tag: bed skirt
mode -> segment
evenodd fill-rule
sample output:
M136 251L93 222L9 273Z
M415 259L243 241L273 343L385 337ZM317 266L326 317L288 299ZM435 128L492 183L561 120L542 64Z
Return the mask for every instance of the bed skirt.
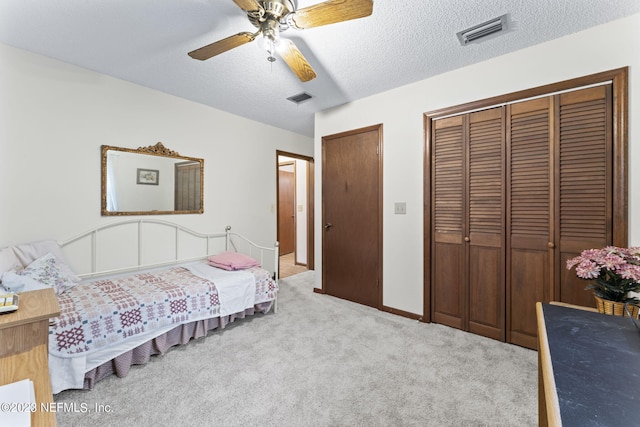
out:
M242 312L220 317L205 319L177 326L168 332L116 357L93 369L85 373L83 389L91 390L97 382L113 374L121 378L127 376L131 366L146 364L152 356L165 353L168 349L174 346L187 344L190 340L206 336L209 331L219 328L223 328L237 319L241 319L256 313L267 313L275 301L269 301L264 303L256 304L253 308L249 308Z

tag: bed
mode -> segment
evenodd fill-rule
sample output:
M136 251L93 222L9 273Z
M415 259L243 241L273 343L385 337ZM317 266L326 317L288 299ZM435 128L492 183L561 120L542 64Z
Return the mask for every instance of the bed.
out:
M278 244L268 247L258 245L227 227L224 233L202 234L171 222L159 220L126 220L107 224L61 242L45 241L5 248L0 251L0 272L2 276L2 286L11 291L28 291L44 286L54 287L62 313L50 322L49 339L49 367L53 393L57 394L66 389L91 389L99 381L113 374L122 377L127 375L131 366L148 362L151 356L164 353L172 346L186 344L191 340L206 336L211 330L224 327L235 320L277 309L278 275Z

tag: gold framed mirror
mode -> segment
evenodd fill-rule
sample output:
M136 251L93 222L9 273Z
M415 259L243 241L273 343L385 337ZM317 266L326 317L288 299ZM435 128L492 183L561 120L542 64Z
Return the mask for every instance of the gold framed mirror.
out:
M178 153L167 148L159 141L156 145L131 149L105 145L101 146L101 211L103 216L130 215L202 214L204 210L203 197L203 187L204 159L182 156Z

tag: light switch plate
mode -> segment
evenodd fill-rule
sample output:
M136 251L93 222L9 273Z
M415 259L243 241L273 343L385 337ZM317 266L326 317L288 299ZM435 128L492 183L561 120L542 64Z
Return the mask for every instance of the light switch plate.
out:
M394 207L394 213L397 214L406 214L406 202L395 202Z

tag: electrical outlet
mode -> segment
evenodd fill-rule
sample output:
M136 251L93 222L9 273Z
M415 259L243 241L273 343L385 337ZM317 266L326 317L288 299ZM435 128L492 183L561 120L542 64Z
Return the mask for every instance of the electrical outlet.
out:
M397 214L406 214L406 202L395 202L394 207L394 213Z

